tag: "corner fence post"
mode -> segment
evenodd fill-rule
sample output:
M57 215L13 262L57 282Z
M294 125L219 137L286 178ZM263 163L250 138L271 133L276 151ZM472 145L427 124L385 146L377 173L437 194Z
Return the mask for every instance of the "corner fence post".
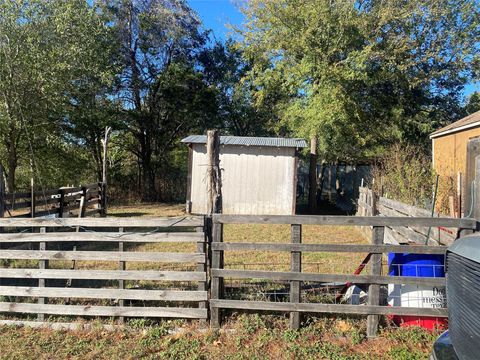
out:
M210 298L211 300L222 299L224 296L224 278L211 275L211 291ZM210 322L211 326L216 328L220 327L222 320L222 309L215 307L210 304ZM224 255L223 250L212 250L212 264L211 269L224 269ZM213 237L212 242L215 243L219 243L223 242L223 224L213 219L213 228L212 233Z
M301 303L301 281L290 281L290 303ZM301 272L301 259L302 255L301 251L291 251L291 272ZM302 239L302 225L292 224L291 227L291 242L294 244L300 244ZM301 320L301 315L299 311L295 311L290 313L290 328L295 330L300 328Z
M380 315L367 315L367 337L372 338L377 336ZM373 306L380 306L380 285L369 285L368 296L368 305ZM381 275L382 271L382 253L374 253L372 256L370 261L371 265L371 275ZM384 241L384 226L374 226L372 232L371 245L383 245Z

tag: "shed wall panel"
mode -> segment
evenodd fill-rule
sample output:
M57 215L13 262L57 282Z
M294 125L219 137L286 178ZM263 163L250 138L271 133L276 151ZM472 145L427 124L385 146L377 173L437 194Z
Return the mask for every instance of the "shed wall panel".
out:
M228 146L221 146L220 165L222 172L223 214L254 214L261 215L284 214L292 214L295 204L294 190L295 185L295 148L283 148L252 146ZM192 212L202 214L207 212L207 187L206 183L207 169L206 146L202 144L193 144L192 169L192 186L191 190Z

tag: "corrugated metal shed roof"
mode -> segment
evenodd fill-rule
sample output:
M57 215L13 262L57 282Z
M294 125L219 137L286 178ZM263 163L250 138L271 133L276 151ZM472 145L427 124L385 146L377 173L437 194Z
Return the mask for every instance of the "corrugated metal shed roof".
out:
M283 147L300 148L304 148L308 146L304 139L296 138L286 138L264 137L250 137L228 136L220 136L220 145L258 146L273 147ZM207 140L207 135L191 135L180 141L183 143L205 144Z
M434 132L430 136L430 138L434 138L443 135L475 127L480 125L480 111L478 111L465 117Z

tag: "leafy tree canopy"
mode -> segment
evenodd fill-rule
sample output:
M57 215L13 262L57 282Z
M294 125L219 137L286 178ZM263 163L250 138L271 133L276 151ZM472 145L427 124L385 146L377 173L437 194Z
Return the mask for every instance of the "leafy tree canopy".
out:
M382 1L278 0L274 1L251 0L244 10L248 23L242 33L244 53L253 65L249 75L256 87L255 98L259 105L273 100L276 112L280 119L276 125L277 131L286 131L303 136L319 136L319 146L324 158L338 158L349 159L373 155L388 143L403 139L416 142L438 126L441 121L450 121L460 112L459 97L464 85L474 78L479 66L480 4L475 0L451 1Z

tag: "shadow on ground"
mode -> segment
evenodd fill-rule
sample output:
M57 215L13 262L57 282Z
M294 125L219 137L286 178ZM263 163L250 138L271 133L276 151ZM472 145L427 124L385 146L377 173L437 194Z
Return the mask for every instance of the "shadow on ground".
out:
M111 217L139 217L149 215L149 214L145 212L140 212L135 211L131 212L113 213L109 213L108 216Z
M300 215L352 215L352 213L348 211L343 210L335 205L327 201L321 201L317 208L314 212L309 211L307 204L298 204L297 207L296 213Z

